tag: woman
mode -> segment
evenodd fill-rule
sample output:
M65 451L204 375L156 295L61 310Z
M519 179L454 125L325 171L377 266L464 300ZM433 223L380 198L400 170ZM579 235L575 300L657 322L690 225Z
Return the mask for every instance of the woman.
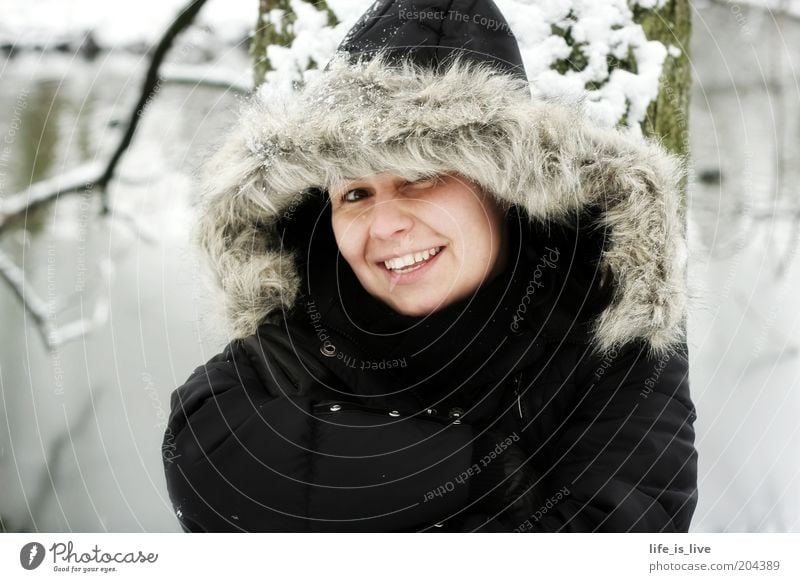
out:
M516 41L503 26L482 27L479 22L505 23L492 2L467 2L474 14L439 10L434 3L378 1L355 26L321 76L291 97L254 103L211 164L199 240L212 261L236 339L176 390L164 445L167 483L177 516L186 531L687 531L696 502L696 457L684 330L684 242L678 206L679 165L656 145L630 141L617 132L592 127L567 108L531 101Z

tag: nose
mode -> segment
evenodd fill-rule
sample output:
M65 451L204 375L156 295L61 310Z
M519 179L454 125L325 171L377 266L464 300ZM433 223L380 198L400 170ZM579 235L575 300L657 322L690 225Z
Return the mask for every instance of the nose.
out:
M411 230L414 223L413 218L408 209L404 207L403 201L395 198L391 198L375 204L371 211L370 236L377 239L391 239L404 234Z

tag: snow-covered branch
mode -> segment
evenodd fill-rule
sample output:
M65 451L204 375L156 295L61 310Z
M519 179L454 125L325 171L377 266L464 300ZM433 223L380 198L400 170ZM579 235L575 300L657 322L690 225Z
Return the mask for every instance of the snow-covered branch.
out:
M23 270L9 257L0 251L0 276L20 301L25 311L29 314L47 349L53 350L70 341L82 337L105 323L108 316L108 305L106 300L97 301L91 318L82 318L60 326L54 325L55 314L55 306L39 297L26 280Z
M91 189L97 186L107 167L107 163L97 161L82 165L66 172L33 184L25 191L11 196L6 200L0 202L0 231L2 231L12 219L19 217L41 205L51 201L62 195Z
M112 178L122 156L128 148L140 121L143 112L148 102L158 90L159 82L159 70L165 57L177 36L189 26L207 0L191 0L164 33L155 48L145 77L138 101L130 114L128 124L119 144L113 153L105 170L98 182L103 197L102 212L108 213L107 195L105 195L106 187Z
M94 162L86 164L67 172L34 184L25 192L14 195L0 205L0 232L14 218L24 214L39 205L50 201L62 195L76 192L80 190L97 189L102 195L102 211L105 215L109 210L107 200L107 187L114 175L122 157L129 147L146 105L157 91L161 78L159 73L165 57L177 36L189 26L207 0L191 0L164 33L155 48L136 104L129 114L126 129L117 146L107 162Z

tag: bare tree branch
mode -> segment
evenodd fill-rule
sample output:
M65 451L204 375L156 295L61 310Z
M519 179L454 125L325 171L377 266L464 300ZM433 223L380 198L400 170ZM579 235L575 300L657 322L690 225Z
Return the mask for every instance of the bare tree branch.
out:
M27 190L0 202L0 232L15 219L26 215L30 211L63 195L96 188L101 192L102 214L108 215L107 187L123 155L130 145L142 114L148 102L156 92L160 83L159 70L176 37L193 22L206 0L191 0L164 33L155 48L144 80L140 96L130 115L126 129L117 147L107 162L92 162L32 185ZM30 315L46 347L51 350L68 341L81 337L105 321L103 314L104 302L97 302L92 320L83 318L60 327L54 327L51 323L54 307L41 299L26 283L24 272L6 255L0 252L0 277L18 298L26 312ZM126 215L119 217L144 239L148 238L132 218Z
M165 57L177 36L191 24L207 0L191 0L164 33L155 48L146 74L138 101L130 113L126 129L116 148L107 163L95 162L86 164L66 173L34 184L26 191L12 196L0 206L0 231L9 224L9 220L22 215L36 206L50 201L61 195L73 193L85 189L98 188L102 197L101 214L108 214L107 187L114 175L121 158L130 145L146 105L159 88L159 71Z
M126 130L118 146L111 157L105 171L96 183L102 190L102 214L108 213L106 187L112 178L122 156L129 146L140 120L142 114L148 102L158 89L159 83L159 68L177 36L193 22L193 21L207 0L192 0L182 11L168 28L155 48L150 64L147 71L139 99L130 116Z

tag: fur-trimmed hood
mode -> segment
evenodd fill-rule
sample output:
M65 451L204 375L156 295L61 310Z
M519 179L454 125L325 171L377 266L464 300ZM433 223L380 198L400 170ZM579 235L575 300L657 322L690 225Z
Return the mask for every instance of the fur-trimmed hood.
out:
M379 54L359 63L335 58L323 73L292 95L253 98L226 142L209 162L204 180L204 202L197 229L199 243L210 259L234 338L249 335L266 319L294 306L302 281L300 249L283 248L284 225L315 191L324 191L341 180L385 171L412 179L443 172L457 173L476 183L505 204L517 205L533 219L563 222L585 207L599 209L597 226L606 230L604 249L598 259L600 267L613 275L612 301L594 322L594 342L602 349L638 338L647 340L653 350L664 350L682 339L686 300L686 247L680 208L681 163L656 144L631 138L618 131L594 127L575 110L560 105L531 100L526 81L486 65L457 59L438 72L407 62L390 62Z

